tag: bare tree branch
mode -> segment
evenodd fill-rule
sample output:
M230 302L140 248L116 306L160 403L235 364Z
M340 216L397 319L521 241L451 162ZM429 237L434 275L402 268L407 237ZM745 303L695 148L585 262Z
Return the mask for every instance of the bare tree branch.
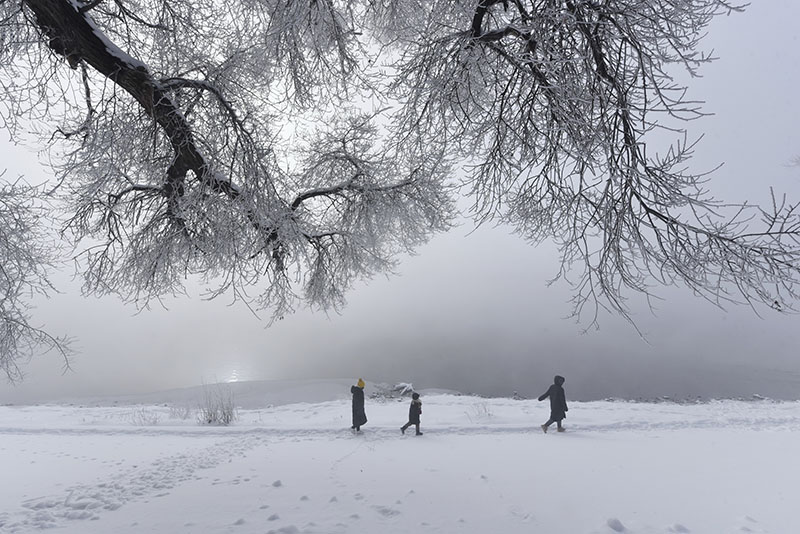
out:
M688 122L705 114L669 72L676 64L692 75L712 59L699 45L712 19L742 8L725 0L469 0L422 2L418 0L319 0L311 2L251 2L212 0L1 0L0 5L0 119L12 136L23 130L36 130L50 150L55 173L54 202L65 221L62 234L75 243L87 294L113 293L140 304L182 290L188 279L201 279L211 296L229 293L278 319L301 305L338 310L354 281L392 270L398 258L451 226L458 194L470 195L475 220L507 222L529 241L553 240L560 246L562 276L574 284L574 312L595 319L606 308L630 318L629 294L655 295L657 286L679 284L717 304L735 302L791 310L798 296L800 219L797 204L775 194L772 206L731 205L715 200L706 189L707 174L689 170L695 145L684 131ZM677 139L671 146L656 147L655 131L668 132Z
M32 322L30 305L27 300L31 294L47 295L53 288L48 278L48 270L55 258L54 246L46 240L45 231L41 226L43 207L39 201L41 191L18 181L0 184L0 371L11 381L21 380L24 375L22 364L36 354L52 350L63 356L66 367L71 352L70 341L67 337L54 337ZM0 173L1 180L4 173Z

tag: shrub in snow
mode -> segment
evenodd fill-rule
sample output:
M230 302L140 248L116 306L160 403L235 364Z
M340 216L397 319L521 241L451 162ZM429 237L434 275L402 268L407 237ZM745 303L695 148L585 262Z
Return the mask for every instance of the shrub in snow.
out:
M378 402L385 402L396 398L397 396L396 386L385 383L373 383L371 385L372 391L369 397L371 399Z
M138 426L156 426L160 421L161 417L159 413L145 407L138 407L133 410L130 416L131 424Z
M474 404L464 413L472 423L479 421L484 421L491 418L493 415L490 409L488 402L482 402Z
M201 424L209 424L228 425L238 419L238 413L235 407L233 391L228 384L217 383L213 385L204 384L203 391L203 401L200 407L200 412L197 418Z
M399 383L394 386L392 391L397 392L402 396L405 395L411 395L413 392L413 383Z
M194 409L188 406L169 406L169 419L175 419L186 420L190 418L194 414Z

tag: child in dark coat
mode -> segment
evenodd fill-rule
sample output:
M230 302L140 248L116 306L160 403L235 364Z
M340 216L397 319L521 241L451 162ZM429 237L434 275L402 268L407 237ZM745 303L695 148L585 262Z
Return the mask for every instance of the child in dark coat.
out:
M420 395L416 392L412 394L412 399L409 410L409 420L405 425L401 427L401 431L404 435L406 429L413 424L416 426L416 435L419 436L423 434L420 430L420 416L422 412L421 406L423 402L419 399Z
M550 399L551 414L549 419L545 424L541 425L542 430L546 433L549 427L553 422L557 422L557 428L558 432L563 432L562 421L566 416L568 409L566 402L564 389L562 387L565 381L564 377L556 375L554 378L554 384L550 386L546 393L545 393L537 399L542 401L549 397Z

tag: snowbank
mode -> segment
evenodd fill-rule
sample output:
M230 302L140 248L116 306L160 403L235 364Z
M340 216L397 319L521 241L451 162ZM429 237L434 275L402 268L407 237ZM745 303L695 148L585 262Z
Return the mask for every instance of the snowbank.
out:
M542 433L538 426L548 417L548 405L534 401L423 393L422 437L399 433L408 411L408 398L367 398L368 423L360 436L349 431L349 380L295 383L249 383L236 388L239 420L229 427L199 425L189 405L196 391L151 396L151 404L123 404L120 399L105 399L102 405L0 406L0 472L7 483L0 485L0 532L32 532L51 527L67 533L359 533L604 533L698 533L755 532L785 534L797 533L800 471L800 403L721 401L699 404L608 402L571 403L565 433Z

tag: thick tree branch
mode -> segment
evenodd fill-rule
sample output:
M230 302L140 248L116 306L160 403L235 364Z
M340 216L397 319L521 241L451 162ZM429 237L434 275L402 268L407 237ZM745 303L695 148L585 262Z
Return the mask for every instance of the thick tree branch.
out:
M238 189L228 181L219 179L211 170L194 140L191 127L168 93L168 89L152 76L145 65L122 51L108 40L76 4L68 0L23 0L34 14L37 25L49 38L50 47L74 63L83 61L114 82L131 95L162 128L167 136L174 151L174 157L167 174L167 179L164 185L164 195L174 203L176 198L183 194L186 174L189 170L214 190L233 198L238 196Z

